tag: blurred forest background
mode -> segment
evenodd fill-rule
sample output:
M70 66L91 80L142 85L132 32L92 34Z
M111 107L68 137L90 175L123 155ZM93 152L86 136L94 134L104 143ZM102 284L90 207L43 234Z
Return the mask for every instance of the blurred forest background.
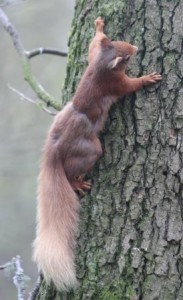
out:
M37 98L28 85L24 81L19 58L9 36L5 31L0 23L0 265L10 261L12 257L19 254L23 260L23 266L25 274L31 278L28 289L30 291L34 285L37 275L37 269L35 265L32 261L32 249L31 244L35 235L36 201L36 185L41 151L47 131L52 121L53 117L44 112L34 105L27 102L21 101L19 97L7 88L8 83L33 99ZM63 51L67 50L67 42L74 9L74 0L60 0L48 1L26 0L15 5L7 6L4 10L19 32L24 45L27 50L39 47L49 47L58 48ZM66 58L56 56L45 55L36 57L31 60L33 72L49 93L61 99L61 88L64 81L66 65ZM16 299L16 289L11 280L6 278L4 272L0 270L0 300L12 300ZM0 6L3 2L4 1L0 1Z

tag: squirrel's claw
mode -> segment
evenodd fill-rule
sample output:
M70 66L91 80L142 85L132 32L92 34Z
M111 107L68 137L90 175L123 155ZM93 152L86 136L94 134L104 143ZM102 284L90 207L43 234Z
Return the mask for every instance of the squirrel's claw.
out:
M156 72L152 72L154 73L149 74L150 79L152 83L154 83L158 81L162 80L162 76L158 73Z

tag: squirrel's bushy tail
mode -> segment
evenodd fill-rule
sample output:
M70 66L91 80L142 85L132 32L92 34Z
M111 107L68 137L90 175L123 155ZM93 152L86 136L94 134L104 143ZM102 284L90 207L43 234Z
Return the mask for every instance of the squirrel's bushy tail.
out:
M78 225L78 218L79 202L77 196L67 179L61 162L55 164L55 169L53 166L53 162L45 161L42 165L39 179L38 198L37 232L37 235L33 245L34 249L33 259L35 260L47 283L53 281L57 289L65 291L75 288L78 284L77 282L74 261L74 255L73 250L75 242L75 235Z

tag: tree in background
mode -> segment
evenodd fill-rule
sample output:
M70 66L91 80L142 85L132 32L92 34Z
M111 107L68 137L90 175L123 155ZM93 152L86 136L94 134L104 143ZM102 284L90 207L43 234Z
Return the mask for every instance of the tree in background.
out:
M183 265L182 260L183 253L182 238L183 224L182 220L183 172L182 166L183 156L183 99L182 77L183 73L182 54L182 33L181 22L183 15L183 3L177 0L173 1L138 0L134 1L115 0L81 1L77 0L69 42L69 52L63 102L67 102L72 96L85 67L89 42L94 34L94 21L98 15L105 18L106 27L105 31L112 40L125 40L137 45L139 49L138 54L130 68L130 74L136 76L157 71L163 75L163 80L161 84L143 89L134 95L127 97L113 107L101 138L105 149L103 158L99 161L90 175L93 181L93 186L90 194L81 199L80 230L78 234L76 255L77 271L80 287L76 292L65 295L56 292L53 286L48 287L42 279L33 295L34 299L81 299L130 300L134 299L153 300L170 300L183 299L182 272Z

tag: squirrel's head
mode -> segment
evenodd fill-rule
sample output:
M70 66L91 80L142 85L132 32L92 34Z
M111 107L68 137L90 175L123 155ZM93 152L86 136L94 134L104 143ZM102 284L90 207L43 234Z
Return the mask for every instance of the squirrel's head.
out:
M99 64L100 65L102 69L114 70L115 71L125 70L125 69L129 62L131 57L133 57L136 53L138 49L137 47L126 42L117 41L111 42L107 37L101 40L101 50L97 64L100 69Z
M135 46L126 42L122 41L113 41L112 44L115 50L115 53L116 57L113 61L111 65L111 68L115 70L124 70L129 62L132 56L133 57L135 55L138 49L139 48Z

